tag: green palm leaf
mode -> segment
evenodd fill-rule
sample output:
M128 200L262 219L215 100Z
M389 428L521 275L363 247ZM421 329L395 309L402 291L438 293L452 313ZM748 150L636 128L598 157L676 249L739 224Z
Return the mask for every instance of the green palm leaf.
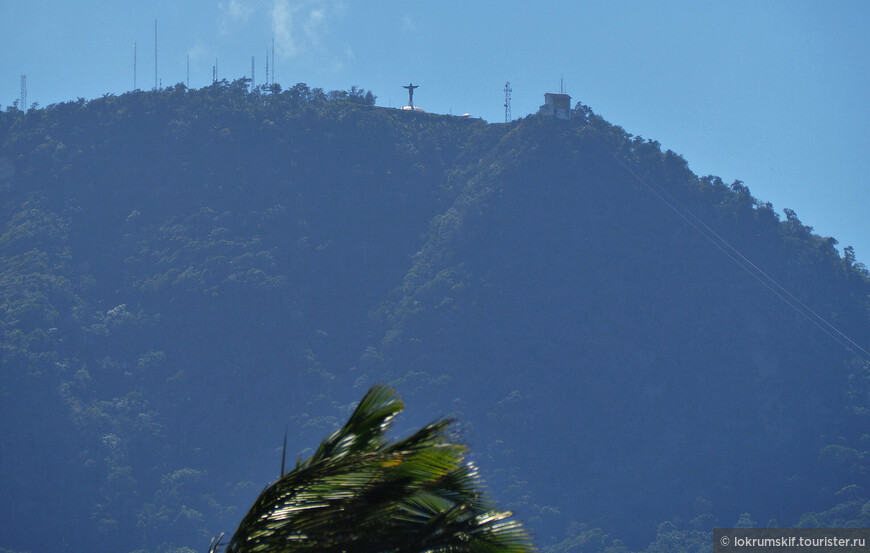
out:
M245 516L225 549L225 553L288 553L314 551L322 553L526 553L534 550L529 536L520 523L511 519L512 513L497 511L484 497L476 469L464 459L468 448L454 440L450 420L439 421L426 426L403 440L390 443L385 434L394 418L404 407L394 389L377 385L367 393L343 427L324 440L313 455L265 489ZM215 553L220 546L213 541L209 553Z

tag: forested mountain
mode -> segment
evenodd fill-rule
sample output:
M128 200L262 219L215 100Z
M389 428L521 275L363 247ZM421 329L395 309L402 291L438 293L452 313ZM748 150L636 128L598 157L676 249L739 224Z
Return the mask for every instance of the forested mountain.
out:
M375 107L371 92L274 87L250 92L244 80L199 89L172 88L0 113L0 483L4 516L0 551L202 551L220 531L231 532L260 490L278 474L284 428L291 452L304 452L345 419L368 386L382 381L397 387L411 408L398 433L446 414L456 415L494 497L527 524L539 546L559 551L710 549L713 526L869 525L870 369L870 278L849 247L839 256L834 239L817 236L788 209L781 217L740 183L693 175L682 157L603 120L587 106L577 105L571 122L532 116L507 124Z

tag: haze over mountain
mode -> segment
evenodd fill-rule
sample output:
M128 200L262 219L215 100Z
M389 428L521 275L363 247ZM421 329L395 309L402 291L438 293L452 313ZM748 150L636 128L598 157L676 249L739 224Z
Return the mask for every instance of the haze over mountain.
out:
M191 91L182 86L0 113L0 416L5 444L0 455L0 488L8 523L0 533L3 551L202 551L210 537L232 529L258 492L278 474L283 429L289 424L289 449L303 452L340 424L369 385L385 381L397 387L409 407L399 432L446 414L457 415L492 494L530 527L538 545L558 551L599 551L621 540L630 551L704 550L712 527L740 524L837 526L870 524L866 484L870 387L870 276L848 247L840 256L834 239L818 236L789 209L780 216L743 183L692 174L685 159L652 140L631 136L578 103L569 122L535 115L508 124L374 107L370 92L249 86L243 79Z

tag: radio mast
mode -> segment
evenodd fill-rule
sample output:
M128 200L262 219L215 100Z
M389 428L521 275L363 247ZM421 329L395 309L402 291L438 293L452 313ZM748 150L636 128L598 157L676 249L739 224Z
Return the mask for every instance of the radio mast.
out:
M21 105L20 107L21 111L26 112L27 110L27 100L26 79L26 75L21 75L21 88L20 99Z
M505 109L505 123L510 122L512 118L511 113L511 97L512 89L508 80L505 85L504 89L505 95L505 101L504 105Z
M155 48L155 81L154 88L157 89L158 87L158 54L157 31L157 19L155 19L154 28L154 34L155 40L154 38Z

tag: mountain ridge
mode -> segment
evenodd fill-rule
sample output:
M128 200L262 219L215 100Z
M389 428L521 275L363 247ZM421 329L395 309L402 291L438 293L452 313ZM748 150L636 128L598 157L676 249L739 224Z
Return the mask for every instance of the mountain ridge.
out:
M0 541L0 547L38 551L69 538L110 548L131 547L159 550L193 546L232 523L274 468L275 446L288 419L298 448L315 443L346 414L360 390L377 381L390 381L428 417L459 414L493 491L530 523L541 545L576 538L576 529L600 527L638 550L654 538L661 522L701 518L728 526L746 511L793 524L809 511L825 512L843 488L863 485L868 364L839 346L764 287L657 197L662 189L804 302L862 344L870 336L867 271L847 250L841 258L832 239L816 236L788 210L784 222L741 183L693 175L682 157L610 124L581 104L570 123L533 116L505 124L379 108L299 86L249 93L234 82L195 91L179 87L0 115L2 233L2 419L15 444L0 460L12 480L2 483L4 497L24 497L12 531ZM61 488L64 481L83 482L79 508L50 532L39 534L26 514L47 503L62 513L72 497ZM721 443L748 444L748 452Z

